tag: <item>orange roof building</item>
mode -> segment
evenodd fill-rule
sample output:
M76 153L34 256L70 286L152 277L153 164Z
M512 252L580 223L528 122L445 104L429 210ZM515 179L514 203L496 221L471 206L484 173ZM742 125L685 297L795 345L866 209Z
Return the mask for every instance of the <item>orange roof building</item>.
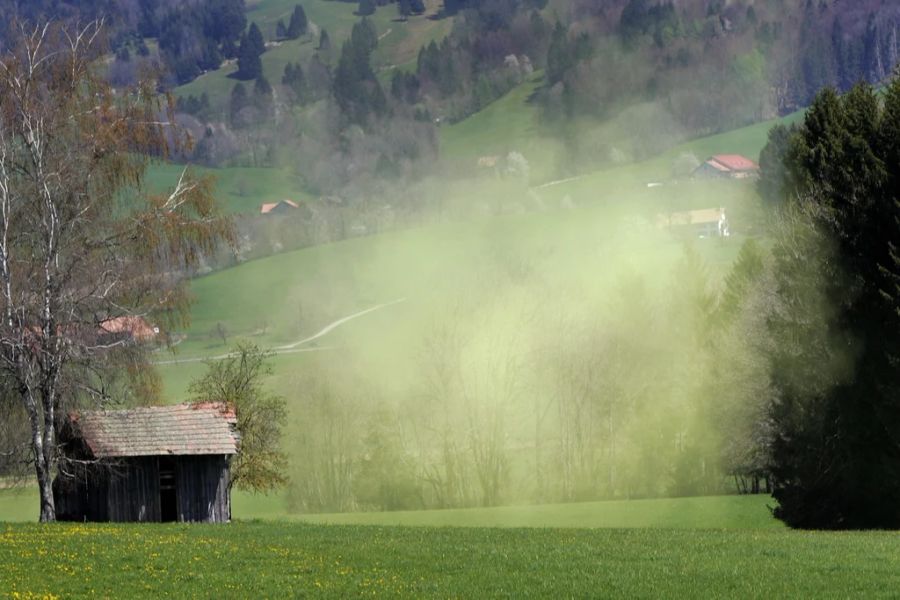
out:
M285 199L279 202L273 203L263 203L260 208L260 214L266 215L267 214L282 214L291 210L299 208L299 204L291 200Z
M759 171L759 165L752 160L741 155L735 154L720 154L712 156L708 159L694 171L694 177L705 178L722 178L743 179L757 176Z

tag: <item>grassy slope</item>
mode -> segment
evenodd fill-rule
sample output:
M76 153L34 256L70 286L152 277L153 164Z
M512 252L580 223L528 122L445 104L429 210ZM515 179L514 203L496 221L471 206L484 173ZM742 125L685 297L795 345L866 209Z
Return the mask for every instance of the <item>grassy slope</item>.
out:
M216 168L201 168L193 167L198 174L209 175L215 178L215 194L228 213L254 213L258 211L261 204L267 202L276 202L286 198L296 200L307 201L313 198L302 189L302 184L285 169L238 167L220 169ZM148 189L154 192L163 192L174 187L184 168L182 165L166 164L154 164L148 169L146 183Z
M224 526L1 525L0 531L0 587L13 597L102 596L129 597L328 597L388 596L393 597L760 597L891 597L900 589L900 537L890 533L801 533L788 531L496 529L343 527L269 523L247 523Z
M417 294L440 268L460 270L452 257L439 264L411 250L435 245L454 250L456 259L467 254L466 248L482 246L486 236L516 245L529 244L529 230L546 238L539 243L546 244L563 235L593 236L594 219L601 219L604 210L617 204L648 208L651 219L654 210L681 210L719 206L727 207L739 232L741 223L751 223L753 215L741 215L757 204L751 184L730 182L687 182L679 185L648 189L645 182L667 178L672 158L689 151L702 157L717 152L739 152L752 156L758 155L771 122L689 142L649 161L594 173L575 180L536 190L541 197L552 201L567 195L585 207L574 213L546 213L491 220L486 222L435 226L348 241L274 256L199 279L193 284L197 300L192 338L179 349L181 356L209 355L225 348L207 333L221 320L236 334L250 335L267 325L267 334L253 336L260 345L283 344L311 334L332 320L379 303ZM489 139L536 139L533 125L516 106L524 102L537 82L533 80L473 117L443 130L443 144L450 157L461 157L472 147L494 152ZM736 251L737 242L723 249L709 243L708 259L727 266Z
M382 69L406 65L414 61L422 44L445 37L452 26L452 19L434 20L427 18L439 9L440 0L431 0L427 3L429 10L423 15L410 18L406 23L397 21L396 7L392 5L381 7L371 18L381 38L380 46L375 55L375 68ZM354 14L358 3L327 0L304 0L302 4L309 19L313 24L328 31L332 44L330 55L337 56L343 41L349 37L352 26L361 19ZM262 57L264 75L272 83L279 82L288 62L308 61L316 50L318 39L310 34L295 40L287 40L270 45ZM233 61L215 71L211 71L174 91L178 95L199 95L206 92L214 105L225 106L236 81L229 76L238 68ZM255 3L248 3L247 21L257 23L266 39L273 39L279 18L287 24L297 0L262 0Z
M507 94L468 119L442 128L440 134L442 152L445 157L472 163L480 156L518 151L525 155L532 167L532 182L543 183L556 171L562 156L562 146L540 131L537 105L530 102L531 95L543 84L542 74L538 72ZM664 180L670 178L672 161L684 153L692 153L702 160L717 153L737 153L756 159L766 142L768 130L777 122L791 123L800 119L803 113L795 113L782 119L768 121L731 131L690 141L675 147L649 160L620 167L600 170L580 178L578 183L563 185L565 193L580 193L584 187L594 187L622 181L632 184ZM628 126L613 121L605 125L612 130Z

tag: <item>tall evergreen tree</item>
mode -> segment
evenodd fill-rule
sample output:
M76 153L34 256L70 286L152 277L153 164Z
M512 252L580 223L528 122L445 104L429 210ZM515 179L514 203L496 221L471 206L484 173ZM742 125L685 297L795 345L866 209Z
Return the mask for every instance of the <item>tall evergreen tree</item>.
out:
M265 52L265 41L259 28L255 22L251 24L247 34L246 40L249 48L259 56Z
M774 338L773 375L777 396L771 416L775 429L772 462L778 516L791 526L815 528L900 528L900 361L900 267L897 250L900 239L900 206L896 200L900 170L897 151L900 126L900 81L890 85L883 108L870 85L859 85L841 99L833 90L824 90L816 98L791 145L785 164L793 194L787 206L800 216L776 244L776 280L783 310L770 321Z
M295 7L290 20L287 30L287 37L290 39L295 39L308 32L308 19L302 6L298 4Z
M262 65L260 55L254 42L250 40L249 36L246 35L242 37L238 53L237 61L238 69L234 76L241 80L251 80L257 78L262 72Z
M374 0L360 0L357 10L357 14L361 16L370 16L374 14L376 10L376 6Z
M398 0L398 13L403 20L407 20L411 13L412 12L410 0Z
M317 50L327 51L331 49L331 44L330 37L326 29L322 28L320 34Z

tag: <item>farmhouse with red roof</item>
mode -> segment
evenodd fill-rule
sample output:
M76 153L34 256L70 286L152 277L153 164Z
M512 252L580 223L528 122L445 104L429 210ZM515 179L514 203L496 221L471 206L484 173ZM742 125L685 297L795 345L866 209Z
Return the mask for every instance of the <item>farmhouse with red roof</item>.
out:
M279 202L273 203L265 203L260 206L260 214L267 215L275 215L286 214L286 213L299 208L299 204L291 200L285 199Z
M733 154L720 154L712 156L708 159L694 171L693 176L699 178L720 178L743 179L757 176L759 171L759 165L752 160L741 155Z

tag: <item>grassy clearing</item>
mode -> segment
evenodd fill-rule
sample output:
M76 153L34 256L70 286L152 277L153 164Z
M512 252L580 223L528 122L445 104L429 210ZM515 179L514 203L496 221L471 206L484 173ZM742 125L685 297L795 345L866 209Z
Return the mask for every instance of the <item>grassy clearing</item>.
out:
M320 524L399 526L514 527L595 528L751 529L781 529L783 524L773 518L768 507L774 503L771 497L759 495L755 496L729 496L612 501L467 509L298 515L297 519L306 522Z
M257 213L262 203L279 201L285 198L302 201L309 201L313 197L303 190L301 182L286 169L241 167L225 168L204 168L192 167L198 174L214 176L215 180L214 193L226 211L232 213ZM161 192L171 189L176 183L184 168L182 165L168 164L154 164L147 171L146 184L149 190L155 192Z
M354 597L366 595L416 597L760 597L892 597L900 586L900 538L890 533L831 534L782 531L736 531L405 528L310 525L256 522L220 526L0 525L0 589L13 597L113 596L118 597L275 597L279 596Z

